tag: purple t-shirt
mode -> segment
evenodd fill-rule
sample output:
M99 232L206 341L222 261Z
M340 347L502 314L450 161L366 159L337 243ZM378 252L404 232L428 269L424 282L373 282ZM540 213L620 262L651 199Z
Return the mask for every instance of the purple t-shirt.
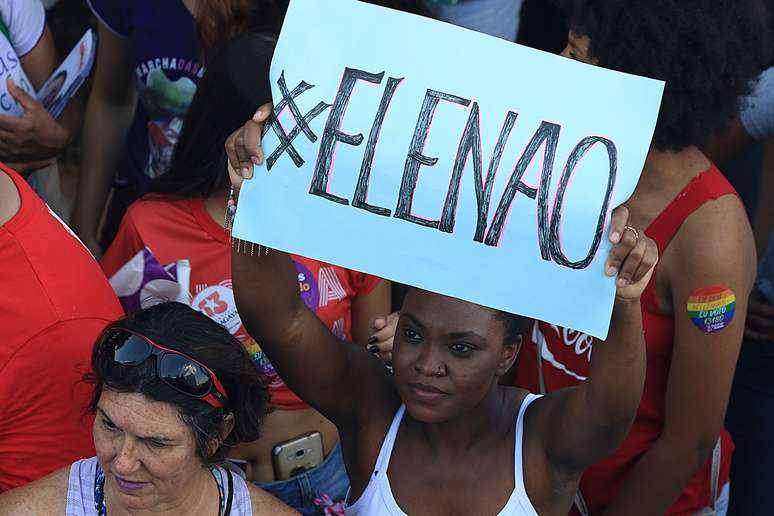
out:
M205 73L193 17L181 0L87 0L88 5L97 17L110 31L128 40L131 51L131 60L139 94L139 102L118 169L116 185L140 185L168 171L174 146L177 141L185 114L194 96L198 82Z

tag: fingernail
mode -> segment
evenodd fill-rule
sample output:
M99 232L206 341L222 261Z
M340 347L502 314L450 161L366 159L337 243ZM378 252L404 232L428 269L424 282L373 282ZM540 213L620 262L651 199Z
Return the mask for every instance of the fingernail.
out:
M607 268L607 274L610 276L614 276L617 274L618 270L616 267L611 266Z
M367 351L374 353L378 353L379 351L379 350L378 346L374 345L369 345L367 349L369 350Z
M377 336L374 335L369 338L367 342L369 343L367 344L374 344L379 341L378 340Z
M616 283L618 287L624 287L628 285L629 283L629 281L623 278L619 278Z
M610 234L610 239L612 243L617 243L620 241L621 235L619 232L614 232Z
M241 177L246 178L247 178L249 171L246 167L240 170L240 173Z
M260 161L258 157L252 155L251 160L255 165L260 165Z

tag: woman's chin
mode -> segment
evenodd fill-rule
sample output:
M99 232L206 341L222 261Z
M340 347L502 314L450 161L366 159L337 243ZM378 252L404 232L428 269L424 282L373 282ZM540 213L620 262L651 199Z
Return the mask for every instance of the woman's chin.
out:
M444 413L441 413L437 410L427 408L429 407L419 406L413 406L409 404L406 404L406 409L413 419L419 422L430 424L435 424L444 422L448 420L448 416Z
M111 485L109 496L123 508L129 511L135 511L149 509L153 507L152 500L153 496L151 492L152 488L152 484L148 484L139 489L127 489L127 485L121 485L121 482L114 478L110 478L108 481Z
M424 400L419 400L415 399L411 396L402 397L407 411L414 420L424 423L440 423L450 419L448 403L440 402L435 402L429 403ZM442 400L447 402L449 400Z

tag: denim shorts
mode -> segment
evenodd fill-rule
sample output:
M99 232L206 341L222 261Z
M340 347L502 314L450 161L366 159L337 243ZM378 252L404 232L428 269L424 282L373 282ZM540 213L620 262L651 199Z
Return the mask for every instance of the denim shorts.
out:
M323 462L315 468L284 481L266 482L254 482L255 485L269 492L305 516L310 515L343 514L345 500L349 486L349 480L344 466L340 444L337 445Z

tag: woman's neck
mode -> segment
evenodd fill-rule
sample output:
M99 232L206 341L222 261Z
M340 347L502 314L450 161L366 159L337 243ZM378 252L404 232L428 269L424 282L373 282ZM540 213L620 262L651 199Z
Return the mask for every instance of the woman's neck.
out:
M182 514L194 516L218 514L220 505L220 492L212 472L207 467L202 467L193 478L189 479L183 486L171 493L169 497L158 500L153 506L143 510L131 509L122 506L118 501L122 498L114 493L115 484L106 481L105 488L105 499L108 515L113 516L176 516Z

